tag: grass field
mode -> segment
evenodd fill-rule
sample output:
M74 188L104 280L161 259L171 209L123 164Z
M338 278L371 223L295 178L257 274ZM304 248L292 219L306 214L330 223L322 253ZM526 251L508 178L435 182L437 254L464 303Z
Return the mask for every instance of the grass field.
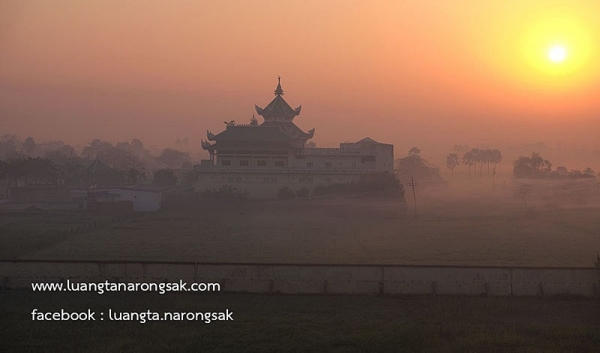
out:
M34 293L24 290L0 290L0 340L5 352L37 351L68 352L356 352L600 352L600 305L599 301L553 300L530 298L410 297L396 298L329 296L272 296L241 294L190 295L186 294L130 294ZM42 311L84 311L88 308L98 312L111 310L116 311L220 311L228 309L234 312L234 321L207 324L191 321L145 322L102 321L90 322L31 322L32 308Z
M474 188L468 193L451 189L418 193L418 218L413 218L413 205L411 201L404 205L394 201L378 199L350 198L279 201L258 201L234 204L203 203L186 208L139 215L115 221L77 211L50 211L45 215L13 217L0 217L0 259L150 260L173 261L222 262L350 263L540 266L593 266L596 253L600 248L600 194L595 190L580 192L563 191L572 200L529 196L528 207L536 206L531 215L525 212L523 200L514 196L512 191L491 193Z
M596 190L569 189L549 195L545 192L519 197L514 197L514 190L501 190L494 193L469 185L467 191L455 188L417 193L419 218L412 216L413 204L384 199L354 197L283 201L256 201L240 203L200 203L186 208L115 218L70 210L48 210L46 214L30 215L0 214L0 259L140 260L219 262L346 263L541 266L593 266L600 243L600 196ZM449 297L281 296L222 293L206 295L173 294L157 295L139 293L133 294L36 293L26 290L0 290L0 351L103 352L439 352L600 352L600 301L503 297ZM71 310L118 311L234 311L235 321L206 324L197 322L33 322L30 315L33 308L43 311Z

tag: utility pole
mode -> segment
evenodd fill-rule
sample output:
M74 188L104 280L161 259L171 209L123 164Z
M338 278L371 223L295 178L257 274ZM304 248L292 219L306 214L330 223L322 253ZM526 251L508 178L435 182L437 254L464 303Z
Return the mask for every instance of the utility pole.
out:
M417 207L416 198L415 187L418 185L414 182L414 178L412 176L411 178L411 183L408 185L412 187L413 196L414 204L415 219L416 218L418 217L417 211Z

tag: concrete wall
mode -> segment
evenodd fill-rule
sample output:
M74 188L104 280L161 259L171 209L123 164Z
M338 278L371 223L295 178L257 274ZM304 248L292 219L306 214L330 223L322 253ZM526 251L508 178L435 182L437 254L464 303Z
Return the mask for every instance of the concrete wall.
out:
M225 292L240 292L295 294L341 294L400 295L413 294L517 296L557 296L566 295L598 298L598 270L591 268L535 268L424 266L362 265L219 264L171 263L149 262L90 262L24 261L0 261L0 277L2 288L30 288L31 282L59 282L68 278L72 281L87 281L155 282L183 280L187 282L219 282Z

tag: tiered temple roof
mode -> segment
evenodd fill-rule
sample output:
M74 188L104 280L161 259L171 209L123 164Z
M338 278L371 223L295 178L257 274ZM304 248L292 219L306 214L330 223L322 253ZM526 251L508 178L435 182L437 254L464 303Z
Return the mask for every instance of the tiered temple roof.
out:
M202 147L206 150L213 151L223 147L228 147L235 143L241 143L246 145L249 143L281 143L286 144L293 148L302 148L308 139L314 136L315 128L305 132L292 122L295 117L300 114L301 105L294 109L284 100L283 96L284 92L281 86L280 79L278 77L278 85L274 92L275 98L264 108L255 105L256 112L264 118L264 122L259 125L254 122L249 125L239 125L232 121L226 124L227 126L225 130L218 134L214 134L207 130L207 140L217 142L213 144L207 141L202 141Z
M294 109L287 103L283 97L284 92L281 86L280 82L280 78L278 78L278 85L275 91L275 98L264 108L262 108L257 105L255 105L256 112L264 118L265 122L282 121L287 121L291 122L295 116L299 115L301 110L301 105Z

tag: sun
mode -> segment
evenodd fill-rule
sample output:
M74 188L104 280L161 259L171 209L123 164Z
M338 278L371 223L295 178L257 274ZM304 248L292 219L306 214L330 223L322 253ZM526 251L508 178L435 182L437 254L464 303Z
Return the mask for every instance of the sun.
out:
M568 54L567 49L562 45L553 45L548 51L548 59L555 63L560 63L564 61L567 58Z
M595 44L597 40L594 36L593 25L588 18L565 8L561 7L542 11L532 17L519 38L520 58L525 65L518 69L523 70L521 76L529 85L534 84L545 89L572 87L590 78L585 74L590 72Z

